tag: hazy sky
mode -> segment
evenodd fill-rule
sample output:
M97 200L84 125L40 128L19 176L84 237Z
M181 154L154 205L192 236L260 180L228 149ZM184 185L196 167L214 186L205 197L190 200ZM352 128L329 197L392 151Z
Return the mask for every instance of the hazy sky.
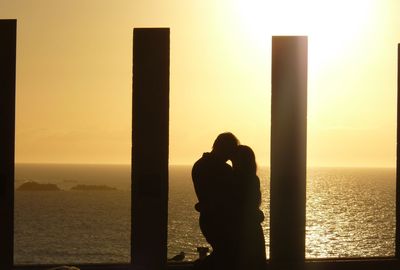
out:
M0 18L18 18L16 162L99 163L130 163L132 50L132 28L137 27L171 27L170 163L192 163L205 151L209 151L216 134L229 130L237 135L242 143L253 147L260 164L269 164L270 147L271 35L309 35L309 59L308 164L312 166L395 166L397 45L400 41L400 0L285 1L213 0L192 1L72 0L0 0Z

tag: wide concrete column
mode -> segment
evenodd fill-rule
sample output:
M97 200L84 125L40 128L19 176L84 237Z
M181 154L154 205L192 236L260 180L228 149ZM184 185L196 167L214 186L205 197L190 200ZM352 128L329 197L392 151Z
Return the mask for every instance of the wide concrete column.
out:
M153 29L135 28L133 39L133 93L132 116L132 240L132 258L135 269L158 270L166 268L167 258L168 185L169 127L169 100L170 30L165 28Z
M272 73L271 154L270 229L270 255L271 263L304 263L305 255L306 183L306 164L307 112L307 36L273 36L272 41Z
M15 87L16 65L16 20L0 20L0 269L5 270L9 270L13 267L14 215L14 164L15 118Z
M397 149L396 172L396 226L395 255L398 260L400 260L400 44L398 44L398 48L397 71Z

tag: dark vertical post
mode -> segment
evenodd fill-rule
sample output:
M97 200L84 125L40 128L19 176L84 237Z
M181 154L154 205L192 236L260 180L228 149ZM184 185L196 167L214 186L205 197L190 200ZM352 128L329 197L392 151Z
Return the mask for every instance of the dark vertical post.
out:
M400 260L400 44L398 44L397 79L397 100L398 98L397 105L397 150L396 171L396 221L395 254L396 258Z
M16 20L0 20L0 113L0 269L9 270L13 268L13 245L14 233L13 229L14 221L14 153L15 127L15 87L16 53Z
M157 270L166 268L167 256L168 184L168 164L169 124L169 57L170 31L166 28L160 28L150 29L138 28L134 30L133 51L133 87L132 144L132 257L134 265L141 269Z
M306 172L307 107L307 37L301 36L273 36L272 41L272 71L271 136L271 159L270 234L270 255L271 263L279 263L283 262L294 263L303 262L305 258Z

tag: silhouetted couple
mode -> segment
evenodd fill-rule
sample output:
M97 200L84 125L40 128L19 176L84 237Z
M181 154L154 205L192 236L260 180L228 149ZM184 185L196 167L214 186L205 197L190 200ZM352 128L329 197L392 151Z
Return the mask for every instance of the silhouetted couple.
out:
M196 267L200 269L241 269L252 270L265 269L266 256L265 251L265 242L261 224L265 217L259 208L261 203L260 181L256 174L257 167L254 153L250 147L243 145L239 145L238 139L231 133L222 133L216 138L211 152L205 153L194 165L192 171L192 177L198 201L195 207L200 213L199 221L201 230L207 241L212 246L213 252L203 260L196 263ZM232 161L232 167L227 163L228 159Z

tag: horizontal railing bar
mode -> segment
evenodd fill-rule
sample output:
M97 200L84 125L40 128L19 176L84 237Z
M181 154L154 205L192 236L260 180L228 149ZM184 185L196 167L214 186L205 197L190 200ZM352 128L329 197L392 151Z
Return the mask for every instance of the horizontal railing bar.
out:
M356 270L359 269L367 270L394 269L399 269L400 265L400 261L395 257L381 257L375 258L343 258L337 259L327 258L307 259L303 265L304 269L310 270L322 268L326 270L330 269L335 270L339 269L343 270L352 269ZM73 266L77 267L82 270L102 269L109 270L114 270L136 269L130 264L70 264ZM59 266L60 264L49 264L45 265L15 265L13 270L41 270ZM168 264L168 270L181 269L192 269L193 265L193 262L176 262ZM284 269L295 264L285 263L277 263L273 264L267 259L267 263L268 267Z

